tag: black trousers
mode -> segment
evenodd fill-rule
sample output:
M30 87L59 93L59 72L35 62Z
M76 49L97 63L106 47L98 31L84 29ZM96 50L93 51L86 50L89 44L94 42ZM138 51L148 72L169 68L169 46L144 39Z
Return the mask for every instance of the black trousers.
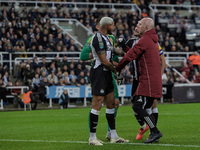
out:
M63 102L59 104L62 105L63 105L64 108L68 108L68 102Z
M158 132L158 130L155 123L155 120L152 114L150 116L147 112L146 109L148 109L152 107L153 102L155 98L151 97L140 96L138 95L134 97L133 108L133 109L141 119L147 123L150 128L150 130L154 132Z

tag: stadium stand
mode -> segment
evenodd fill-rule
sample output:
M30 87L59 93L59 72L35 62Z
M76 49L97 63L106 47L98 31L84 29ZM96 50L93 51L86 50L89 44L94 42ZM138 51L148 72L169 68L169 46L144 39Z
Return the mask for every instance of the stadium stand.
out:
M0 78L3 82L2 84L7 85L7 81L15 82L15 80L21 80L20 85L25 86L32 87L35 93L39 93L39 98L44 102L44 95L38 91L45 92L45 86L58 85L89 85L89 70L90 62L82 62L79 58L80 53L86 39L92 34L95 29L95 23L98 17L109 16L115 19L116 29L114 33L117 39L120 37L127 39L134 37L133 31L139 20L143 17L149 16L155 19L155 27L159 38L159 42L165 54L168 66L163 77L163 84L172 85L178 83L200 83L199 76L199 65L193 67L189 58L194 52L198 55L200 44L200 24L199 20L200 16L199 11L198 1L181 1L175 0L171 2L168 0L154 0L150 1L138 0L128 0L124 1L116 0L103 0L95 1L91 0L67 1L44 1L1 1L0 5L5 7L0 7ZM124 68L124 84L131 84L132 72L131 66Z

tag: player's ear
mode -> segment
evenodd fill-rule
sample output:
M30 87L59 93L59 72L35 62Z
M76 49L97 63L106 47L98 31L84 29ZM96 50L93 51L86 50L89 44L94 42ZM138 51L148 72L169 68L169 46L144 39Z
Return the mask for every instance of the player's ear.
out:
M108 29L109 27L109 25L106 25L105 28Z

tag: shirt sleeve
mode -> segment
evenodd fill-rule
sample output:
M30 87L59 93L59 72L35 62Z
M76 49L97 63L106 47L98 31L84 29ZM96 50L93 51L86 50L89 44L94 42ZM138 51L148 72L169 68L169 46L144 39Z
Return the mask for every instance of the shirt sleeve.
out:
M106 49L106 45L105 41L99 33L97 33L94 38L92 44L92 45L97 53L103 51L107 50Z
M161 47L159 43L158 42L159 50L159 55L161 56L163 53L162 47Z
M91 51L91 47L90 46L92 37L93 36L89 37L84 46L81 52L80 59L83 61L89 60L89 56Z
M89 56L91 51L90 43L88 48L88 46L84 46L84 47L81 52L80 59L83 61L89 60Z
M139 40L137 44L135 44L133 48L129 49L128 51L124 56L117 66L116 69L117 71L121 71L130 61L135 60L138 56L144 52L144 44L141 43L143 43L145 39L144 38L140 40Z

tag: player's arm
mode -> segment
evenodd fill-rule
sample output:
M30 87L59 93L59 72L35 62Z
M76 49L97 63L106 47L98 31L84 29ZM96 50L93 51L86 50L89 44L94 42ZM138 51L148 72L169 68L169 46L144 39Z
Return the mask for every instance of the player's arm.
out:
M93 56L91 51L92 50L88 48L84 46L84 47L81 52L80 59L83 61L89 60L93 58Z
M112 64L106 57L106 43L105 43L100 35L96 35L98 36L94 37L92 45L94 48L100 60L102 65L109 70L110 70L115 73L116 73L116 70Z
M116 68L116 70L120 72L130 61L135 60L142 52L143 54L144 48L143 48L145 45L145 41L143 41L146 39L142 39L144 40L141 40L136 44L135 44L133 48L129 49L128 50L127 52L119 63Z
M160 54L161 67L161 74L163 74L166 67L166 63L164 54L162 54L161 56Z
M91 51L91 47L90 46L91 40L93 36L90 36L86 42L81 52L80 59L83 61L89 60L93 58L92 52Z
M160 45L159 44L158 42L159 50L160 57L161 67L161 74L163 74L166 67L166 63L164 54Z
M97 52L97 54L100 60L102 65L113 72L116 73L116 70L111 62L107 60L106 56L106 52L104 51L99 51L101 52Z
M122 49L126 54L132 46L130 46L126 43L131 43L129 41L131 40L125 41L125 39L123 38L119 38L118 41L118 45L123 48Z
M113 61L112 60L112 63L115 67L119 64L117 62Z

